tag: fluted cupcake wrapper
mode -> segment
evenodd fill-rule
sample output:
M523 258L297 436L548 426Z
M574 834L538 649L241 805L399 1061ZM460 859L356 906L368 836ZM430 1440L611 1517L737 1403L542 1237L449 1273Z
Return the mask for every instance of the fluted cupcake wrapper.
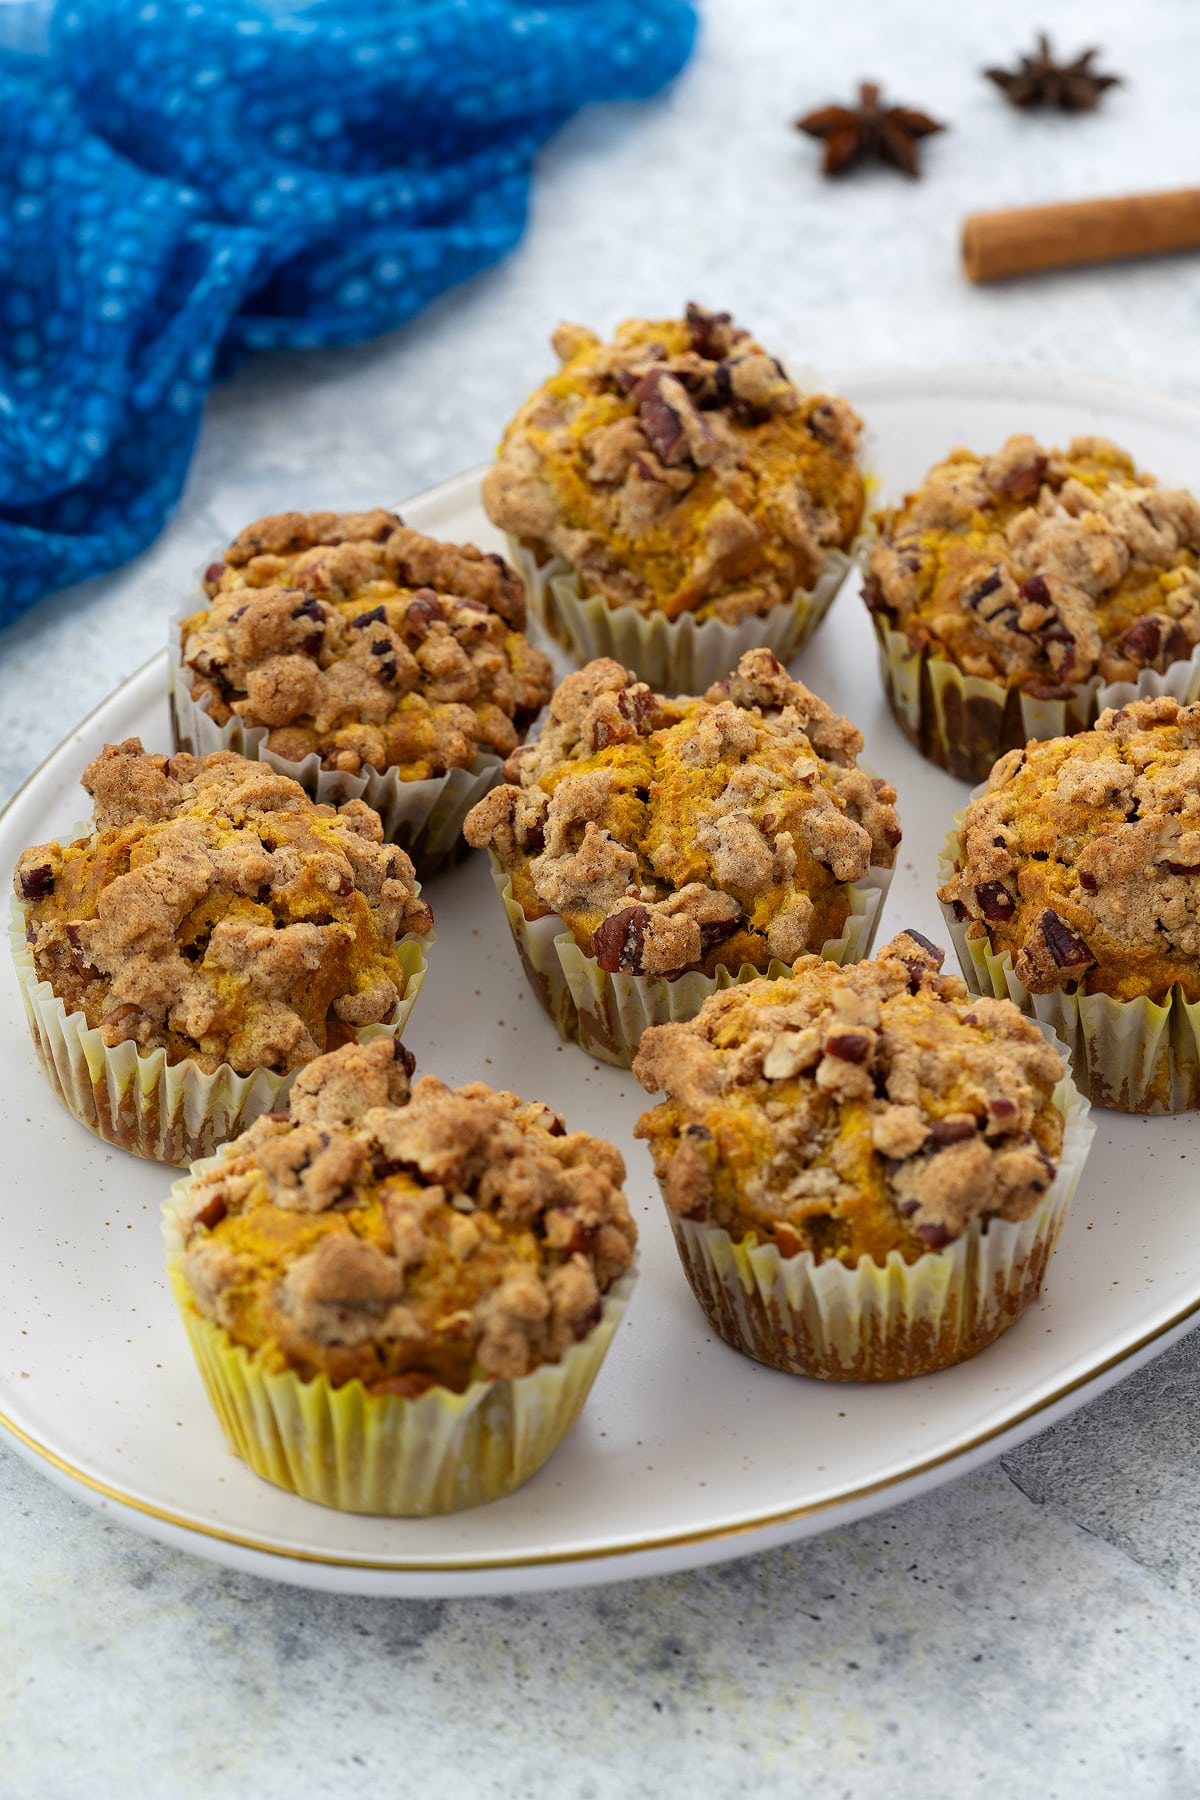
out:
M455 859L462 850L462 824L468 811L501 780L502 759L493 752L480 752L468 768L455 768L440 776L406 782L395 768L380 771L368 765L361 774L325 769L315 751L297 762L279 755L267 746L268 728L245 726L236 715L223 727L192 697L190 672L181 665L180 623L211 604L201 588L172 620L168 644L168 677L175 747L200 756L226 749L264 763L300 784L313 801L338 806L350 799L362 799L380 815L386 840L404 847L423 880Z
M729 674L746 651L766 646L784 663L799 650L819 625L852 567L860 560L858 541L849 552L831 549L812 589L796 589L789 601L732 625L714 617L700 622L689 612L673 620L660 613L644 615L632 606L610 606L604 596L584 596L574 568L561 557L542 563L517 539L508 537L508 557L523 578L531 605L543 628L581 664L598 657L614 658L659 692L699 694Z
M712 1328L735 1349L782 1371L828 1380L881 1381L915 1377L967 1360L999 1336L1037 1295L1095 1133L1086 1099L1064 1078L1053 1097L1065 1120L1063 1151L1054 1180L1032 1215L1023 1221L975 1221L961 1238L908 1264L894 1249L883 1266L864 1256L853 1269L832 1258L817 1262L809 1251L785 1258L774 1243L762 1244L752 1235L736 1243L725 1229L669 1214L684 1272Z
M10 941L23 1003L38 1057L55 1093L76 1119L106 1141L147 1159L183 1165L210 1154L247 1128L260 1114L284 1108L296 1071L284 1075L263 1068L241 1076L227 1064L208 1074L193 1061L170 1063L163 1048L147 1052L128 1040L110 1048L81 1012L69 1012L48 981L40 981L26 936L30 905L12 901ZM405 937L397 947L406 979L404 992L389 1020L357 1030L354 1037L363 1044L380 1035L400 1036L426 977L428 938Z
M973 782L985 781L998 757L1032 739L1043 740L1087 730L1106 708L1123 706L1135 700L1169 695L1186 704L1200 698L1200 645L1187 660L1173 662L1164 673L1144 669L1136 682L1103 683L1098 675L1077 686L1063 699L1042 699L1017 688L965 673L948 657L932 655L926 647L913 650L906 635L873 614L883 684L894 714L903 732L923 755L955 776Z
M489 850L492 877L503 904L518 953L537 996L564 1038L578 1042L584 1050L603 1062L630 1068L643 1032L651 1025L694 1018L709 995L748 981L790 975L791 965L773 959L765 971L745 963L735 972L721 966L713 977L693 971L673 978L604 972L594 958L582 953L568 925L556 914L529 921L512 892L511 878ZM843 935L820 946L821 956L843 965L869 956L892 871L872 867L862 882L847 887L851 910Z
M499 1499L527 1481L544 1464L577 1419L625 1311L635 1279L631 1271L604 1296L601 1319L584 1340L569 1347L560 1360L518 1378L475 1381L461 1394L437 1386L414 1400L391 1394L371 1395L359 1379L335 1388L324 1375L305 1381L291 1371L274 1371L199 1311L183 1271L184 1243L179 1219L191 1184L191 1176L175 1184L163 1211L168 1267L174 1295L212 1407L232 1449L262 1478L305 1499L343 1511L394 1516L429 1516L454 1512Z
M995 952L986 936L968 936L969 920L957 920L951 905L940 903L964 978L973 993L1008 999L1057 1033L1069 1055L1075 1080L1097 1106L1129 1113L1173 1113L1200 1108L1200 1002L1189 1002L1178 987L1162 1004L1145 997L1123 1000L1101 993L1031 993L1015 972L1009 951ZM939 885L949 880L958 867L963 849L957 830L949 832L939 858Z

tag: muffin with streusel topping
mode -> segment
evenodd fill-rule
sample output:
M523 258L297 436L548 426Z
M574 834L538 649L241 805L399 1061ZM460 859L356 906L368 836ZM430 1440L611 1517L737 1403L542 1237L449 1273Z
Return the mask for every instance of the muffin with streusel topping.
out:
M955 450L901 506L881 515L863 592L877 629L885 685L899 724L925 755L964 779L982 781L999 755L1032 737L1046 738L1088 727L1105 707L1135 696L1168 692L1187 702L1200 696L1200 501L1186 491L1161 488L1122 450L1104 438L1076 438L1064 452L1044 448L1029 435L1016 435L990 456Z
M190 750L235 749L264 758L320 799L364 798L383 817L388 838L404 844L425 874L457 848L462 817L498 777L500 761L518 745L554 685L549 660L524 637L525 605L522 584L502 558L430 538L405 526L396 514L380 510L361 514L281 514L249 525L204 576L204 598L180 623L173 691L177 743Z
M648 1139L685 1272L711 1324L734 1348L783 1370L829 1379L882 1380L923 1374L973 1356L1010 1325L1037 1294L1091 1139L1086 1103L1067 1080L1061 1054L1007 999L973 1000L962 980L940 974L943 953L914 931L893 939L874 959L842 969L811 955L797 962L790 978L749 983L709 998L693 1021L652 1027L643 1037L633 1072L650 1092L665 1088L668 1097L640 1120L635 1134Z
M544 622L582 662L609 654L655 685L697 691L730 671L742 650L763 645L788 658L815 628L844 577L863 511L864 484L859 462L860 422L845 400L800 391L774 356L724 314L689 305L684 319L624 321L608 344L584 326L561 324L552 338L561 366L526 402L505 432L498 460L482 485L485 510L508 535Z
M272 1113L177 1185L166 1213L169 1265L176 1296L213 1405L233 1447L258 1474L310 1499L348 1511L402 1515L448 1512L497 1498L532 1476L570 1428L597 1373L629 1294L636 1233L622 1189L624 1160L611 1143L567 1129L553 1109L476 1083L454 1090L428 1075L410 1087L413 1059L391 1038L319 1057L298 1075L285 1113Z
M1028 745L1005 756L960 818L944 849L940 894L967 979L980 993L1006 992L1051 1024L1072 1050L1076 1078L1096 1103L1136 1112L1176 1111L1200 1106L1200 707L1164 697L1104 712L1090 732Z
M34 1040L51 1083L75 1116L100 1135L140 1155L181 1163L205 1155L279 1101L299 1068L340 1043L402 1029L421 985L432 918L403 849L384 843L379 817L358 799L335 808L311 802L296 782L234 753L153 755L136 738L104 749L81 778L94 803L94 824L84 836L27 848L16 865L13 945Z
M701 697L665 698L613 660L599 658L557 688L540 738L508 759L507 784L494 790L467 815L467 842L488 849L516 942L538 994L563 1032L600 1057L626 1065L647 1022L691 1016L709 991L760 972L780 972L810 949L840 961L866 956L900 837L893 787L858 767L861 734L761 649L744 653L733 676Z

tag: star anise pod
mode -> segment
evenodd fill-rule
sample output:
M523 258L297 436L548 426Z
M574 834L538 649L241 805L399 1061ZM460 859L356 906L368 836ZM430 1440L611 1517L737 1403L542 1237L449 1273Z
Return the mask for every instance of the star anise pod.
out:
M912 177L920 176L917 141L945 129L943 125L922 112L899 106L887 108L880 105L880 88L876 83L860 83L858 107L829 106L810 113L795 121L796 129L824 141L823 173L828 176L838 174L858 162L872 158L894 164Z
M1089 65L1099 52L1096 48L1087 49L1068 64L1056 64L1047 36L1043 33L1038 36L1036 53L1032 56L1023 56L1016 72L990 67L982 72L1001 89L1010 103L1018 107L1052 106L1064 111L1075 112L1095 109L1103 92L1120 81L1120 77L1095 73Z

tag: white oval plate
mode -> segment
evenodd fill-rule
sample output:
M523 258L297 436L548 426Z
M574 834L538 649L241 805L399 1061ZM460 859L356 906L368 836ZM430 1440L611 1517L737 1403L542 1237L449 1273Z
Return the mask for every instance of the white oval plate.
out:
M578 1427L541 1473L515 1496L477 1511L424 1522L340 1516L263 1484L225 1449L173 1310L161 1268L159 1205L171 1176L94 1140L51 1096L31 1050L11 968L0 970L0 1267L0 1421L28 1459L82 1497L161 1540L262 1575L345 1592L415 1596L502 1592L613 1580L700 1565L816 1532L949 1479L1052 1422L1173 1342L1200 1313L1200 1209L1189 1159L1200 1153L1200 1117L1142 1119L1100 1114L1096 1143L1040 1303L978 1359L929 1379L872 1388L813 1383L760 1368L711 1337L681 1274L644 1149L630 1135L644 1098L631 1078L563 1045L524 984L482 856L429 885L439 936L407 1039L422 1067L453 1083L479 1078L548 1100L572 1124L611 1136L628 1156L630 1195L642 1233L641 1276L629 1313ZM895 498L955 443L987 450L1018 428L1057 444L1078 433L1110 433L1164 480L1200 488L1200 411L1170 399L1081 378L1016 371L952 371L846 377L839 383L871 425L886 496ZM885 712L866 613L849 587L795 669L864 728L870 762L897 783L905 838L879 941L907 923L942 941L934 890L935 852L966 789L916 756ZM164 657L157 658L104 703L48 760L0 817L0 867L87 813L77 777L101 743L140 733L148 748L169 749ZM449 538L499 543L478 505L478 473L445 484L404 507L409 522Z

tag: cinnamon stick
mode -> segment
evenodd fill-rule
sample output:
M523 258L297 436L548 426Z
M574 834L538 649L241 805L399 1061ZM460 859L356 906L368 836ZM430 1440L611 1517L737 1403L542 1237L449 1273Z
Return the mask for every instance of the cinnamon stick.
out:
M964 220L962 239L963 269L969 280L978 283L1051 269L1189 249L1200 248L1200 188L975 214Z

